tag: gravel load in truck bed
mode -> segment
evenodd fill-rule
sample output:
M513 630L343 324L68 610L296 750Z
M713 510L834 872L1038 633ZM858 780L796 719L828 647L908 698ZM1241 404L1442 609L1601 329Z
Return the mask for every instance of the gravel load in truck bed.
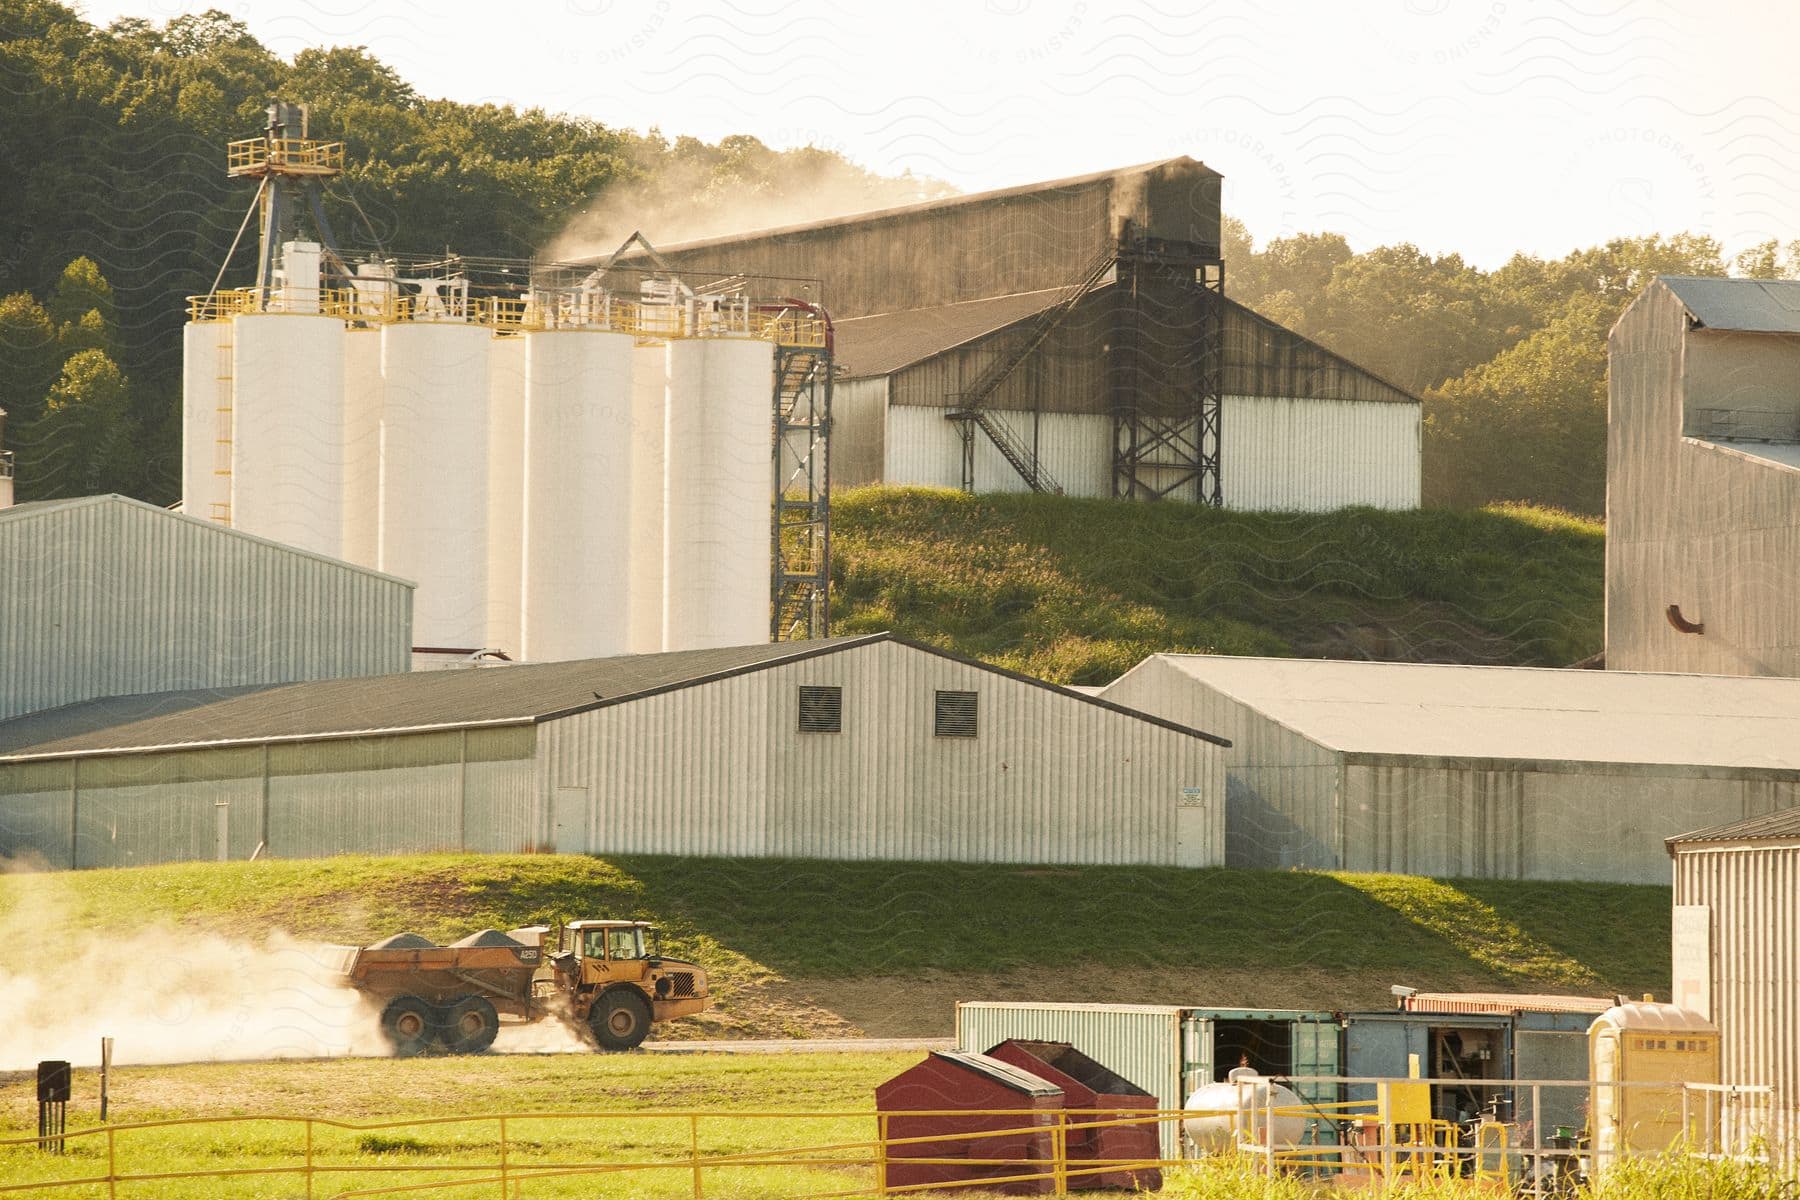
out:
M420 935L410 932L402 932L372 944L366 948L372 950L399 949L422 949L437 948L436 944Z
M450 944L448 948L458 949L499 947L513 949L526 949L527 945L496 929L488 928Z

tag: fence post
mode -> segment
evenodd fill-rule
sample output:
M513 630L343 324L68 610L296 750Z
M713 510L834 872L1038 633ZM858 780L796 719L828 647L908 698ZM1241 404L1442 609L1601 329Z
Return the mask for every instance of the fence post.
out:
M1541 1187L1542 1156L1541 1105L1541 1083L1533 1083L1531 1091L1532 1109L1532 1152L1529 1166L1531 1185L1534 1189Z
M1273 1124L1274 1114L1274 1093L1272 1085L1265 1084L1263 1089L1264 1093L1264 1115L1262 1135L1265 1146L1265 1161L1267 1174L1272 1181L1277 1174Z
M698 1143L698 1135L699 1113L690 1113L690 1156L692 1167L693 1189L694 1200L701 1200L703 1192L702 1175Z
M1054 1195L1065 1196L1067 1192L1067 1124L1066 1113L1059 1108L1055 1114L1056 1122L1053 1135L1053 1167Z
M506 1117L498 1117L500 1160L500 1179L502 1200L506 1200L508 1193L509 1174L508 1153L507 1124Z
M888 1113L878 1113L878 1141L876 1167L877 1171L877 1193L885 1197L888 1193L888 1160L889 1124Z
M107 1171L108 1193L109 1197L116 1197L116 1184L117 1183L115 1129L109 1125L107 1129Z
M305 1123L305 1192L307 1200L312 1200L314 1192L314 1123L312 1118L306 1118Z

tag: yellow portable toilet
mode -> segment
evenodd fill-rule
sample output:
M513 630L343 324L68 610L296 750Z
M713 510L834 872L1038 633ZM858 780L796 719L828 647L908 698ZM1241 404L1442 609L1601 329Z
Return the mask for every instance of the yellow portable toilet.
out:
M1591 1095L1590 1122L1595 1166L1602 1166L1620 1154L1657 1152L1683 1142L1704 1146L1707 1106L1702 1096L1691 1099L1684 1129L1682 1083L1717 1083L1720 1076L1720 1041L1717 1026L1693 1011L1647 1000L1614 1006L1594 1020L1589 1030ZM1631 1085L1661 1084L1665 1086L1605 1086L1620 1083Z

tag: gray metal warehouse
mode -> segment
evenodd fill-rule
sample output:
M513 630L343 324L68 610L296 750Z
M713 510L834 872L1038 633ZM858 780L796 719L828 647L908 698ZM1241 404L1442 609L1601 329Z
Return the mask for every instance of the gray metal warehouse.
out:
M1613 669L1800 676L1800 385L1800 281L1660 277L1624 312L1610 335L1606 603L1606 664Z
M1420 400L1224 296L1219 173L1184 157L1087 175L661 248L662 258L677 270L715 269L817 281L836 326L831 478L836 487L878 482L1141 499L1183 499L1238 508L1320 511L1355 505L1416 509L1420 501Z
M0 852L35 855L51 866L97 867L176 860L436 850L614 852L765 857L1217 866L1223 861L1223 741L1209 734L883 634L799 643L114 698L0 722Z
M407 670L410 662L412 583L116 495L25 503L0 510L0 718L104 696L380 674Z
M1674 861L1673 972L1675 1002L1712 1020L1720 1028L1723 1082L1773 1087L1775 1125L1769 1132L1772 1143L1800 1155L1800 977L1800 807L1670 838L1667 848Z
M1445 876L1667 883L1664 839L1690 828L1751 817L1800 803L1800 680L1565 670L1157 654L1102 691L1103 698L1227 736L1227 865L1401 872Z

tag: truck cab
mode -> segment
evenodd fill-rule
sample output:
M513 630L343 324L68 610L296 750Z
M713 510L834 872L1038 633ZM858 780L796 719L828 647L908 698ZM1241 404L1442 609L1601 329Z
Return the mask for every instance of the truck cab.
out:
M699 1013L706 1008L708 991L705 973L695 964L663 958L658 931L649 922L617 920L580 920L566 923L560 930L560 952L552 957L558 990L567 991L577 1012L582 1014L596 1042L609 1049L632 1049L644 1039L651 1023Z

